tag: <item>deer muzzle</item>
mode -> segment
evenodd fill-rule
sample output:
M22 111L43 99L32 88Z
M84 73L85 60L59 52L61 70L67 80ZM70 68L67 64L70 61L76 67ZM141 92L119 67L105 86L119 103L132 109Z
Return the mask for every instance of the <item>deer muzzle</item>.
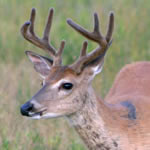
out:
M26 116L30 117L30 112L33 111L34 106L33 105L32 103L28 102L24 104L23 104L20 109L21 114L24 116Z

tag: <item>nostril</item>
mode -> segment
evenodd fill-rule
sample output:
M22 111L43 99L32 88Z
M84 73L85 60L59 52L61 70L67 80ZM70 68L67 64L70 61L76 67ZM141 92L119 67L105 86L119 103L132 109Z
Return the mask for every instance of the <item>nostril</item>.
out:
M33 104L30 103L30 102L26 102L28 103L23 104L20 109L21 114L25 116L30 116L29 113L29 112L33 110Z
M32 111L33 109L33 104L30 103L26 110L27 111Z

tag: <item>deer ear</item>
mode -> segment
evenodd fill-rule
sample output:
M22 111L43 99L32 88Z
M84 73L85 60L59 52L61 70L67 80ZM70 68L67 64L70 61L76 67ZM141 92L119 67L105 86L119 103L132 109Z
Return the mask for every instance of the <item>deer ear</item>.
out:
M48 76L49 73L52 65L53 63L54 62L50 59L43 56L42 56L30 51L27 51L25 52L31 62L33 63L34 67L34 68L36 71L37 72L41 75L42 78L46 78L44 77Z
M104 61L104 57L102 58L98 59L100 58L98 58L89 64L88 68L94 75L94 76L101 72L103 68Z

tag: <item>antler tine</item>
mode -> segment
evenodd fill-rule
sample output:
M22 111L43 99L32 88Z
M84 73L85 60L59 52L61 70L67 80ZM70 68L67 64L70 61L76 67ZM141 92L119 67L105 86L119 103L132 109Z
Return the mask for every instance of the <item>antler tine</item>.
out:
M47 21L43 35L43 39L47 41L49 41L49 35L52 23L53 16L54 12L54 10L52 7L49 12L48 18Z
M80 57L86 56L86 52L88 44L88 42L86 41L84 41L83 44L80 55Z
M94 32L99 32L99 21L97 13L94 13Z
M99 23L98 14L96 13L94 13L94 27L93 34L94 34L96 35L100 37L96 39L98 43L102 38L102 37L99 27Z
M114 15L112 11L110 14L109 21L109 23L107 32L106 37L107 42L109 42L111 39L114 27Z
M34 25L36 13L36 10L33 8L31 12L30 21L31 22L26 22L21 28L21 32L24 38L33 44L42 49L46 51L54 58L55 58L56 54L56 49L52 46L50 45L48 41L50 29L52 21L53 11L53 9L51 9L49 15L47 23L45 29L43 38L41 40L34 32Z
M63 40L62 39L59 50L57 54L57 55L61 56L63 52L65 45L65 41Z
M34 34L34 24L35 20L36 12L35 8L32 8L30 18L30 28L29 29L32 34Z
M56 66L60 66L62 63L62 54L65 46L65 42L66 41L62 40L60 46L60 47L56 55L55 60L53 65Z

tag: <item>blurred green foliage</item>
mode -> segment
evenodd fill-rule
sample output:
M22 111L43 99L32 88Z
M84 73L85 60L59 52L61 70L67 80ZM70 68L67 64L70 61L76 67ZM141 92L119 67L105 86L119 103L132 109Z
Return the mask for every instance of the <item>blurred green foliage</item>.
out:
M72 128L68 126L67 122L62 119L58 119L35 121L29 120L22 117L19 112L19 106L32 96L40 87L39 78L33 70L31 65L26 58L24 54L24 50L32 50L44 55L47 55L23 39L20 33L20 28L24 22L29 19L31 8L35 7L37 10L35 29L38 35L42 36L43 29L49 8L55 8L55 15L53 21L51 36L51 41L54 46L58 48L62 39L66 40L66 45L63 57L64 64L68 64L78 57L82 43L85 39L75 32L67 25L66 20L67 18L71 18L86 28L92 31L93 23L93 12L98 12L100 19L102 31L105 35L109 11L114 11L115 15L115 29L113 37L113 43L107 54L105 61L105 65L102 73L96 77L93 83L94 87L96 87L96 91L104 97L111 86L116 74L125 64L141 60L150 60L150 33L149 29L150 23L149 15L150 9L150 0L122 0L75 0L77 1L69 0L27 0L23 1L19 0L0 0L0 70L1 68L0 77L0 133L0 150L58 150L84 150L85 148ZM88 51L91 51L96 45L89 40Z

